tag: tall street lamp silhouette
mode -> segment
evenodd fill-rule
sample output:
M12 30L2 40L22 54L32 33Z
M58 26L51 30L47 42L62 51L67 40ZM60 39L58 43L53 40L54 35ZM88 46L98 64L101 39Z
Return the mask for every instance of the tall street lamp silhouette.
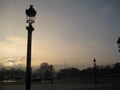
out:
M93 61L94 65L94 84L97 84L98 83L97 78L97 74L96 65L96 61L95 57Z
M34 29L32 25L35 21L36 12L34 8L33 9L33 4L32 6L31 4L29 9L26 9L26 20L27 18L26 22L29 24L26 28L28 31L28 35L27 48L27 57L26 70L26 90L31 90L31 48L32 44L31 46L32 40L32 31L34 31Z
M120 37L119 37L117 42L119 49L118 51L120 52Z

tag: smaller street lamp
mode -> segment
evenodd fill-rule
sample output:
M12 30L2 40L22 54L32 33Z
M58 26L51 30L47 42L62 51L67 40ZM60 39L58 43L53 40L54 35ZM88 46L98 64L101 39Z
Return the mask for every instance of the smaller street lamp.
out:
M117 42L119 49L118 51L120 52L120 37L119 37Z
M94 84L98 84L97 78L97 74L96 65L96 60L95 57L93 61L94 65Z
M50 67L51 71L50 69L51 75L51 83L53 83L53 66L51 64Z

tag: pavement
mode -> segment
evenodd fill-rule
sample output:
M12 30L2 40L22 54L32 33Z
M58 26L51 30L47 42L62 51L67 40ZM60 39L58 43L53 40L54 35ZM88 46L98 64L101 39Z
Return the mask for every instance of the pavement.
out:
M92 84L87 84L73 83L52 83L54 84L46 83L35 83L31 85L31 90L120 90L120 85L116 84L118 85L114 84L96 84L98 85ZM0 90L25 90L25 85L23 84L12 84L8 85L0 85Z

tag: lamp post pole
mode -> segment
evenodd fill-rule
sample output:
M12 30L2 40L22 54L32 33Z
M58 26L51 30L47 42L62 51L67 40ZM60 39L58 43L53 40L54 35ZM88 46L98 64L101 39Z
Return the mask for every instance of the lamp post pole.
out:
M28 30L28 35L27 48L27 63L26 66L27 64L26 69L26 90L31 90L31 50L32 36L32 32L34 29L30 23L28 27L25 28Z
M34 29L32 25L33 22L34 24L34 19L36 18L34 18L36 14L36 12L33 7L31 4L29 9L26 9L26 14L27 18L26 22L29 23L29 27L28 25L26 28L28 31L28 35L27 48L27 56L26 69L26 90L31 90L31 53L32 39L32 31L34 31Z

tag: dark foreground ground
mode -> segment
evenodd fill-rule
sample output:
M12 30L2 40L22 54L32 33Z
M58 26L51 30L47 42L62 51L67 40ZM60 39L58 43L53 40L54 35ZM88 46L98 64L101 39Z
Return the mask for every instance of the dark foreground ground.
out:
M42 83L36 82L38 83L33 82L35 83L32 83L31 90L120 90L120 83L119 85L120 79L109 79L99 80L99 84L93 84L93 81L90 79L86 80L79 81L73 80L68 81L70 80L55 81L53 82L55 83L51 84L47 81L48 82L44 81ZM0 90L25 90L25 83L20 83L22 82L16 83L2 83L1 81L0 86Z

